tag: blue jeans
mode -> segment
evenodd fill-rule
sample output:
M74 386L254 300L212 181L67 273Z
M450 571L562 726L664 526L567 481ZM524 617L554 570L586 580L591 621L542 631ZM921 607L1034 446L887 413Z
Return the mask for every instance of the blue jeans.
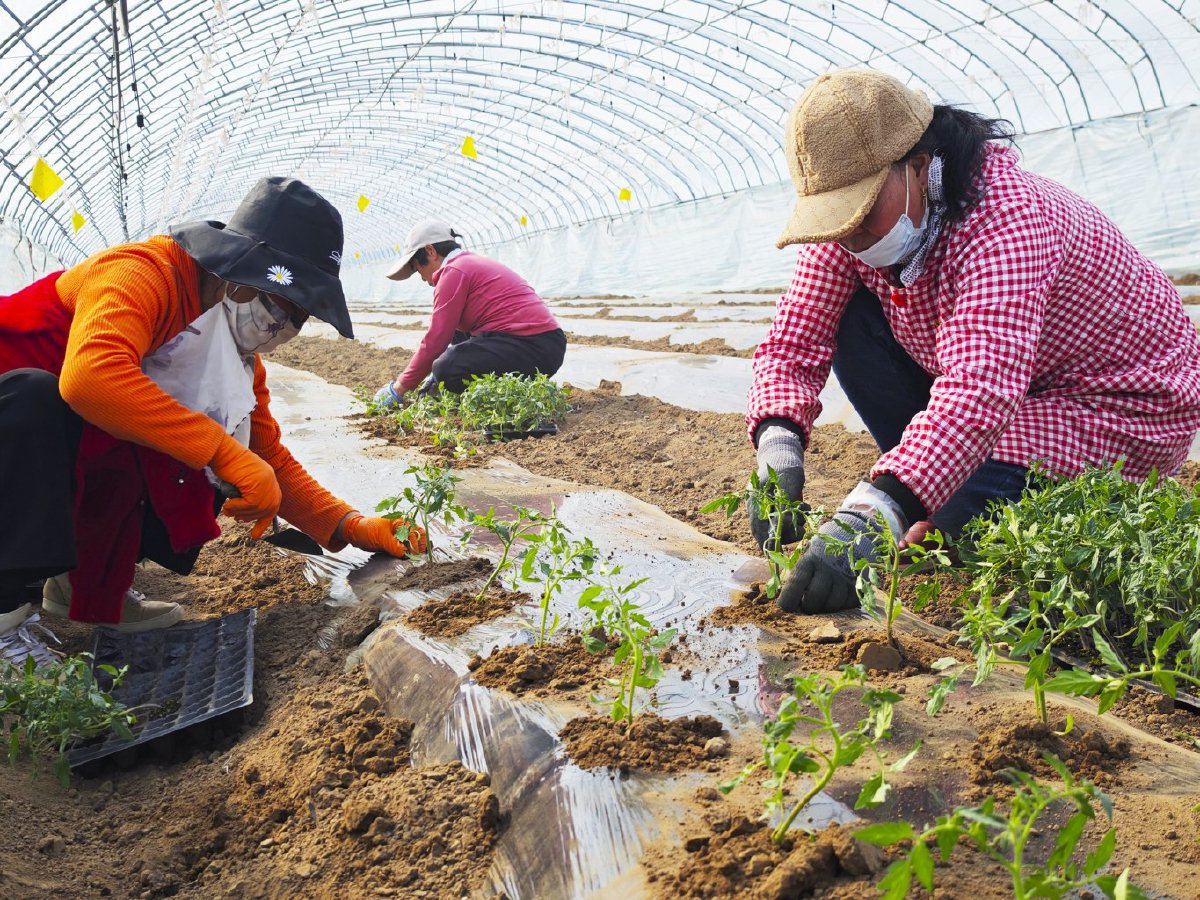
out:
M851 299L839 324L832 367L842 389L882 452L886 452L899 444L904 430L914 417L928 406L933 378L912 359L896 340L884 315L879 298L868 289L862 288ZM989 457L931 518L936 526L950 537L957 537L969 520L984 511L990 500L1017 500L1025 488L1027 472L1025 467L995 460Z

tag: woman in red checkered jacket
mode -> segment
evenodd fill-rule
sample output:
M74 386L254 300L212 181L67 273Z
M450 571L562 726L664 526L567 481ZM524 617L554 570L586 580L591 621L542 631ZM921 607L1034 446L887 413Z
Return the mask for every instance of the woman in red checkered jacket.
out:
M799 198L779 245L801 244L795 274L755 359L746 420L763 478L772 469L792 500L803 496L803 452L821 407L818 396L831 370L883 453L867 481L858 485L812 542L778 601L789 612L822 613L855 606L854 560L873 556L880 518L908 541L917 541L933 526L953 537L992 500L1018 498L1034 462L1058 476L1123 460L1125 477L1178 473L1200 425L1200 340L1170 279L1130 243L1106 215L1064 186L1020 168L1001 123L949 106L932 106L924 95L877 71L845 70L822 76L801 96L789 120L784 147ZM752 517L752 530L760 543L770 535L769 523ZM849 554L822 539L831 535L853 545Z

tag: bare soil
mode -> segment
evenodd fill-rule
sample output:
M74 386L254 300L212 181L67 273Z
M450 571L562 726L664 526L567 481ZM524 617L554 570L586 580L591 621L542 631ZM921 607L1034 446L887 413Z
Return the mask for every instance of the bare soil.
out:
M717 720L709 716L669 719L663 719L651 713L642 713L635 717L632 727L598 716L579 717L566 723L560 733L570 759L583 768L610 767L626 772L631 770L663 773L702 769L718 770L714 762L728 752L728 743L722 738L723 728Z
M246 527L225 521L226 535L203 549L195 576L186 579L150 565L139 572L135 584L154 597L184 602L189 620L216 616L257 604L255 702L240 726L196 747L173 745L143 757L132 771L110 767L94 778L76 778L66 790L46 775L33 779L29 765L0 766L0 896L17 898L110 897L364 897L390 894L456 896L483 882L499 823L498 806L486 778L456 765L414 769L408 763L409 722L384 716L380 703L359 673L344 674L345 654L376 625L378 611L370 607L333 608L321 602L324 594L305 579L303 559L248 540ZM68 650L77 651L90 644L91 628L69 622L59 629ZM320 649L317 632L341 635L335 647Z
M619 336L583 335L567 332L569 344L585 346L623 347L631 349L664 352L677 352L716 356L752 358L755 348L740 349L732 347L720 338L710 338L701 342L685 343L674 343L667 337L650 340L638 339Z

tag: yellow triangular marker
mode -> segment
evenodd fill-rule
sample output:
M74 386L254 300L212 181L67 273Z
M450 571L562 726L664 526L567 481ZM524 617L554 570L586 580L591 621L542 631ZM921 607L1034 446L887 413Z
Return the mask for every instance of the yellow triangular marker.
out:
M356 259L361 257L361 256L360 252L355 252L355 257Z
M395 249L397 252L400 251L400 246L401 245L397 244L395 245Z
M71 221L74 231L78 232L86 223L86 219L77 211L73 211Z
M46 201L63 186L63 179L47 164L39 157L35 164L30 182L30 188L40 201Z
M522 215L519 221L522 226L528 226L528 220L526 216Z
M631 190L627 187L622 187L619 192L618 199L621 201L631 201L632 197Z
M466 156L473 159L477 159L477 155L474 140L472 136L467 136L462 144L461 151L462 155Z
M360 212L364 212L370 203L370 200L364 195L360 195L357 202L357 205Z

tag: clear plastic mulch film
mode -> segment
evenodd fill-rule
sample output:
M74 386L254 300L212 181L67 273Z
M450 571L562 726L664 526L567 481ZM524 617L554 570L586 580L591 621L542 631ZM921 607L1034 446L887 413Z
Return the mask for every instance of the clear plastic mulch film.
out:
M112 692L113 699L127 707L140 709L139 722L134 726L132 739L123 739L111 733L96 740L80 744L70 751L69 760L72 768L89 763L240 709L253 702L254 638L256 609L247 609L220 618L158 630L127 634L104 628L97 629L93 650L94 664L129 668L120 684ZM97 677L102 687L112 680L102 673Z
M543 898L649 894L638 859L656 841L678 842L680 823L698 787L714 786L711 773L691 772L668 776L581 768L568 759L558 732L572 718L595 711L582 702L518 697L483 687L473 680L467 661L501 646L533 643L538 609L533 603L453 638L430 637L402 623L403 615L428 601L480 583L465 582L432 590L395 590L398 573L415 563L376 556L364 564L326 556L318 563L344 566L335 576L334 593L344 601L379 603L386 621L355 654L391 714L413 721L412 762L418 766L458 761L473 771L484 771L511 821L499 837L484 894ZM766 572L762 562L707 537L654 507L620 492L577 485L533 474L500 458L483 467L460 469L456 502L504 517L518 504L547 514L552 507L576 539L590 537L604 560L621 564L628 579L648 578L637 593L642 612L658 628L676 628L685 636L691 674L670 666L656 688L657 712L667 718L708 714L720 721L734 739L757 735L788 692L797 661L784 655L786 639L751 625L710 627L704 618ZM392 448L381 451L340 418L350 406L350 393L302 372L271 366L274 405L291 449L317 477L358 506L397 490L417 455ZM947 784L909 787L880 812L885 817L941 807ZM828 795L819 795L795 825L811 830L857 818L852 810ZM575 631L585 624L576 589L564 591L551 605L566 631ZM1162 765L1163 779L1176 785L1197 783L1190 762L1171 753ZM441 558L455 557L458 535L433 528L431 536ZM1020 696L1019 678L998 672L987 689ZM966 734L967 722L939 720L939 727ZM1145 735L1114 719L1110 724L1146 740ZM913 630L930 628L912 619ZM491 552L476 544L471 552Z

